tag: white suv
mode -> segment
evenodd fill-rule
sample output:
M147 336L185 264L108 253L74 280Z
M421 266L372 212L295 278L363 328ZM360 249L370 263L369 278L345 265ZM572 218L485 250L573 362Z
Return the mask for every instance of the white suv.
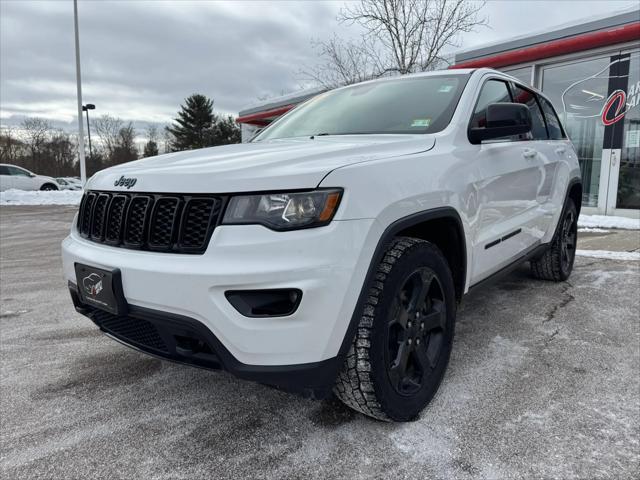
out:
M64 271L76 309L115 339L148 353L197 366L226 369L239 377L320 398L333 392L349 406L378 419L403 421L415 418L435 393L443 377L451 352L457 304L467 291L527 260L535 277L562 282L572 271L577 235L576 225L582 194L577 156L547 98L497 70L480 69L443 71L371 81L330 91L302 104L264 130L250 143L168 154L99 171L89 182L71 233L63 242Z

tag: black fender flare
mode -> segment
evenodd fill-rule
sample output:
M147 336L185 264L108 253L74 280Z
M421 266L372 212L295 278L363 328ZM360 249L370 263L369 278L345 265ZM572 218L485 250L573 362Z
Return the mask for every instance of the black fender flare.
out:
M340 369L353 341L360 319L360 313L366 301L368 293L368 287L375 275L377 268L389 246L398 233L406 229L426 221L447 218L455 221L461 234L463 252L462 265L463 277L462 281L463 289L466 284L467 266L467 255L465 231L458 211L452 207L440 207L407 215L397 220L387 226L379 239L373 254L355 306L337 356L340 360Z

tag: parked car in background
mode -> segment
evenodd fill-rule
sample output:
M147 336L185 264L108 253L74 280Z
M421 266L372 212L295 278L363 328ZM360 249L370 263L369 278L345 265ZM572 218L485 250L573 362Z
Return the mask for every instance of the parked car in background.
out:
M58 185L59 189L64 190L82 190L81 183L74 180L67 178L59 177L55 179Z
M7 164L0 164L0 191L5 191L10 189L27 190L60 190L58 184L54 178L46 176L37 175L21 167Z

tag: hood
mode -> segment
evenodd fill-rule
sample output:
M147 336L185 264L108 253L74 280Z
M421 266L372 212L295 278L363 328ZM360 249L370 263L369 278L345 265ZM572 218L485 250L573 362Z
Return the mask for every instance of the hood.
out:
M127 190L143 192L207 193L227 193L275 190L315 188L328 173L337 168L353 164L425 151L433 148L435 141L433 135L352 135L344 136L309 137L229 145L168 154L136 161L112 167L97 173L88 182L87 189L104 190ZM116 186L121 176L126 178Z

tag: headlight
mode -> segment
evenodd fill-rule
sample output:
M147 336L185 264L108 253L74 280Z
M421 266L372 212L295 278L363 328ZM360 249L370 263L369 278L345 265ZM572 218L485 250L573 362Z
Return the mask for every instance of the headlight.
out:
M337 210L342 193L342 189L324 189L306 192L282 193L274 193L240 196L233 196L230 200L223 219L223 224L260 224L275 230L288 230L321 226L329 223Z

